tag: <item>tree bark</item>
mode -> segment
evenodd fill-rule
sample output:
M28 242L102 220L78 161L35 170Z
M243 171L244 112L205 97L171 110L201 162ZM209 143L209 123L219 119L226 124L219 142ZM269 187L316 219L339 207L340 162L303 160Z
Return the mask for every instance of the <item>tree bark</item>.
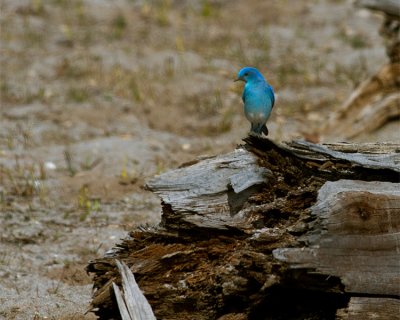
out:
M278 144L261 137L251 136L232 153L195 162L156 177L148 182L147 187L161 197L163 212L162 223L155 227L142 227L132 231L126 239L104 257L91 262L86 269L93 274L95 291L92 306L102 319L118 318L118 311L111 283L121 283L115 260L122 260L129 266L158 319L361 319L360 314L374 314L383 319L395 318L399 307L400 215L399 175L400 171L400 144L341 144L319 145L306 142L297 142Z

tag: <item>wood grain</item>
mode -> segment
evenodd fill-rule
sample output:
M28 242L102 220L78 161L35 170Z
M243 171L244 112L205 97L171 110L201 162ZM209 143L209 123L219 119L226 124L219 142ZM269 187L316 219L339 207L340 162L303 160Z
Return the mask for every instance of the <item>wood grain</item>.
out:
M242 147L231 153L202 161L191 166L177 169L154 178L147 183L147 188L160 196L164 204L170 206L175 215L179 217L179 228L186 226L190 228L194 226L205 228L222 229L233 228L244 222L240 217L233 218L242 208L246 199L257 190L257 186L268 182L268 177L272 176L271 170L258 166L258 160L256 156Z
M400 313L400 300L391 298L380 298L352 297L347 308L338 310L336 317L337 320L398 320Z
M86 270L94 275L95 294L91 305L102 319L112 318L118 310L111 283L120 283L116 259L123 261L135 275L137 282L159 319L189 320L232 319L334 319L337 313L352 315L350 300L362 296L379 300L399 298L399 240L399 178L400 144L339 144L320 145L302 141L279 143L257 136L252 135L245 139L246 143L231 153L197 161L149 180L148 188L160 196L163 210L162 223L155 227L144 226L131 231L128 237L104 257L90 263Z
M373 182L340 180L335 182L327 182L319 192L317 203L311 209L312 213L317 219L310 232L305 237L305 241L309 244L303 248L287 248L274 250L274 257L289 264L293 268L305 268L317 273L339 277L345 286L345 291L351 293L380 295L385 296L400 296L400 184L384 182Z

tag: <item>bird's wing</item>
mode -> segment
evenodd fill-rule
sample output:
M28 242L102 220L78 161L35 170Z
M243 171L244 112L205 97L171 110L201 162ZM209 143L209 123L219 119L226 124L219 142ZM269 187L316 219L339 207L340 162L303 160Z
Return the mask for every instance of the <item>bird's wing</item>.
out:
M245 90L244 88L242 95L242 100L244 104L245 102Z
M275 97L273 89L269 84L266 88L266 92L270 99L272 103L271 104L271 109L272 109L275 103Z

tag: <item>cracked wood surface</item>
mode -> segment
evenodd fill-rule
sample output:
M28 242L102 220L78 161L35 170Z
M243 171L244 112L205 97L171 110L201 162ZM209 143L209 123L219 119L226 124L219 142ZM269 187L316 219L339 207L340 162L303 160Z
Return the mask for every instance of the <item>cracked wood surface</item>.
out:
M345 291L354 294L365 294L387 296L400 296L400 183L374 182L341 180L325 183L319 191L317 203L311 208L311 214L317 218L311 232L303 237L308 246L301 248L286 248L278 249L273 252L275 258L286 263L292 268L304 268L327 275L339 277L345 287Z
M390 298L382 298L380 299L364 297L352 297L347 308L343 309L339 309L336 316L337 320L398 320L400 312L400 303L398 299Z
M154 178L147 183L147 188L160 196L164 205L170 206L173 215L178 217L180 229L184 226L190 228L194 226L215 229L226 229L241 225L244 221L238 216L234 217L241 209L249 196L257 190L257 186L268 181L268 177L273 175L270 170L258 166L256 156L247 150L240 148L233 152L197 163L191 166L170 171Z
M380 313L377 301L390 301L393 310L398 303L399 221L399 178L400 146L395 144L340 144L318 145L306 142L276 143L264 138L250 136L245 139L246 144L229 154L205 159L161 175L149 181L148 187L161 197L164 212L160 226L137 228L106 256L90 263L86 270L94 274L95 291L92 305L102 319L108 319L117 312L117 305L112 292L112 282L119 284L119 275L114 259L124 261L133 272L138 283L159 319L334 319L354 319L349 316L356 312L356 298L363 294L374 300L364 308Z

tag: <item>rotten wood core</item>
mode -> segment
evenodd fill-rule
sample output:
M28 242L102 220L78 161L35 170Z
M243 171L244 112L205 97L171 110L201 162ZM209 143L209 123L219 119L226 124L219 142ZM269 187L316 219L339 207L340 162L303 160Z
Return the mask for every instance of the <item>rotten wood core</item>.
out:
M158 226L145 226L132 231L121 243L104 257L91 262L86 270L93 274L94 290L92 306L102 319L118 319L118 309L111 283L121 283L115 260L121 260L129 266L158 319L336 319L355 319L360 305L379 319L389 319L399 307L400 233L400 144L341 144L319 145L306 142L297 142L278 144L267 139L251 135L232 153L195 162L159 176L148 182L147 187L161 197L163 210L162 223ZM381 302L390 305L383 312Z

